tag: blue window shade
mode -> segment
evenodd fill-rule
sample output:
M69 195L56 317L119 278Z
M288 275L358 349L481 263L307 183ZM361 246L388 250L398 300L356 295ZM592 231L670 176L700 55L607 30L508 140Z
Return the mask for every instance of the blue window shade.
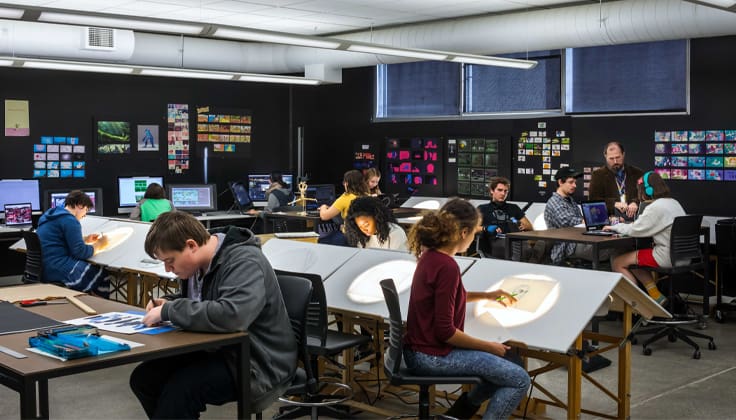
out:
M523 111L550 110L561 110L561 59L559 54L551 56L541 57L530 56L529 60L535 60L539 63L535 68L528 70L513 69L493 66L471 65L465 65L465 112L472 113L489 113Z
M377 65L377 100L376 117L380 118L459 115L459 91L461 68L460 63L436 62L419 62L384 65Z
M567 90L566 95L566 111L570 113L634 112L652 112L685 111L687 107L687 40L682 40L598 47L568 49L566 67Z

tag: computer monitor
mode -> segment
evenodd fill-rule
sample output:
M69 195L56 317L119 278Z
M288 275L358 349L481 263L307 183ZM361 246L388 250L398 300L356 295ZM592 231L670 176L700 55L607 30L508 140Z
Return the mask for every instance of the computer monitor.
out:
M71 190L72 189L53 189L44 191L44 210L61 206L63 207L66 197ZM93 207L89 210L88 214L100 216L103 214L103 194L101 188L77 188L88 195L93 203Z
M330 206L335 200L335 186L332 184L314 184L307 186L306 194L307 198L313 198L317 201L308 200L306 204L306 210L316 210L323 204Z
M143 198L148 185L152 183L157 183L163 187L164 187L162 176L135 176L133 177L118 177L118 204L119 202L118 214L130 213L136 205L139 200Z
M207 211L215 211L217 208L217 192L215 184L169 184L167 187L167 195L177 210L187 211L194 213L199 213Z
M253 203L249 196L248 191L244 183L237 181L235 182L230 182L229 185L230 191L232 192L235 204L239 208L241 212L244 212L252 208L253 208Z
M0 209L4 209L4 204L25 203L31 203L33 211L41 211L39 184L37 179L28 180L24 179L4 179L0 181Z
M267 204L266 192L270 185L270 173L253 173L247 175L248 187L248 192L254 206L259 207L265 207ZM293 185L293 174L287 174L282 172L282 179L292 191L294 190Z
M10 227L23 228L32 226L32 207L31 203L24 203L12 204L6 203L4 206L4 210L5 226Z

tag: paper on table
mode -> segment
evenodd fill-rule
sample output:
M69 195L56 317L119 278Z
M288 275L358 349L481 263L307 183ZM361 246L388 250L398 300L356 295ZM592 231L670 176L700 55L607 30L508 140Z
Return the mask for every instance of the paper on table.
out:
M107 313L64 321L73 325L90 325L102 330L124 334L143 333L165 326L172 325L168 321L152 327L147 327L141 322L145 314L138 312L109 312Z

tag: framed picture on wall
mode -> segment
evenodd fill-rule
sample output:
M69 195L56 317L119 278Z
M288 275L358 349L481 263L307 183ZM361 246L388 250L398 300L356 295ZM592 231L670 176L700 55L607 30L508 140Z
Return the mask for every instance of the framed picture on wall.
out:
M131 130L129 122L119 121L104 121L98 120L95 124L95 130L96 150L98 155L110 155L129 154L131 149Z
M137 125L137 151L144 152L159 151L159 125Z

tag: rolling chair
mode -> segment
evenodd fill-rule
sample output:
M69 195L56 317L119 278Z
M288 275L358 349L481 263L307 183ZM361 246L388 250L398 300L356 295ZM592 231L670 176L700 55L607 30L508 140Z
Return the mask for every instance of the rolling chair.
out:
M406 367L402 366L403 356L403 347L404 327L401 312L398 292L392 279L384 279L380 283L389 312L390 329L389 346L384 357L384 370L391 384L396 386L409 385L419 386L419 399L418 416L409 416L424 419L430 419L429 387L438 384L482 384L482 378L475 376L421 376L411 373Z
M727 302L723 302L723 298L727 273L732 273L736 267L736 218L718 220L715 226L717 261L717 302L714 311L714 317L717 322L723 323L727 313L736 310L736 301Z
M27 284L38 283L42 282L43 267L42 250L39 237L35 231L27 230L28 231L23 231L22 236L26 245L26 255L25 266L22 281Z
M704 281L707 281L708 263L705 259L701 250L700 237L700 230L702 215L687 215L675 218L672 225L670 243L670 257L674 266L669 268L641 266L636 264L628 266L629 270L644 270L663 275L660 279L669 279L668 310L675 315L671 318L650 320L646 323L654 325L651 327L635 331L632 343L636 344L636 336L653 335L643 342L643 355L651 355L652 351L648 346L666 336L671 343L679 339L690 345L694 350L692 357L697 360L701 357L700 348L690 337L708 339L708 349L715 350L716 346L712 337L680 326L689 324L704 323L701 317L691 314L674 314L676 300L681 298L676 292L672 281L675 276L683 274L692 274L699 276L695 271L703 269L706 275ZM688 264L674 264L684 261Z
M273 417L278 419L299 417L315 413L320 416L327 416L335 418L347 418L351 417L349 409L341 404L353 397L353 390L348 384L339 382L336 378L328 377L318 377L319 358L344 371L353 369L353 360L344 360L344 364L339 363L334 359L346 350L352 348L357 348L372 341L370 336L347 333L328 328L328 320L326 296L321 276L308 273L294 273L277 270L277 277L296 277L310 280L312 291L306 318L306 342L308 358L303 361L309 364L313 377L312 383L305 387L303 383L291 388L287 394L293 397L298 395L299 399L279 399L290 406L280 407L280 414ZM333 387L340 390L343 395L325 394L319 393L326 387Z

